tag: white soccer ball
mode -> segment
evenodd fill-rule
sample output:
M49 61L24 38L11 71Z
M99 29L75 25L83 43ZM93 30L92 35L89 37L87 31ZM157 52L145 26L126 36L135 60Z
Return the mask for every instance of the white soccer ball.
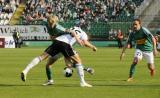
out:
M64 76L67 77L71 77L73 73L73 69L71 68L65 67L64 70Z

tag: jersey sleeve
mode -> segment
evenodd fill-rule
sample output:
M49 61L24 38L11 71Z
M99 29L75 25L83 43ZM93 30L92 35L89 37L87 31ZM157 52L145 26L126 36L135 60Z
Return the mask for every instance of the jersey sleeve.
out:
M147 37L153 38L154 36L152 34L147 28L143 27L143 30Z
M61 32L65 32L66 30L67 29L61 26L62 25L57 24L56 27L56 29L60 31Z
M88 37L86 33L84 32L82 32L82 35L80 39L83 40L88 40Z

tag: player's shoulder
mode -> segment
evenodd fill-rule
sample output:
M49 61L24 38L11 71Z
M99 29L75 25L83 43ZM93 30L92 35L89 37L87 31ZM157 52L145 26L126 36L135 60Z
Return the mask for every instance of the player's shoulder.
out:
M142 27L143 32L149 34L152 32L148 31L150 30L145 27Z

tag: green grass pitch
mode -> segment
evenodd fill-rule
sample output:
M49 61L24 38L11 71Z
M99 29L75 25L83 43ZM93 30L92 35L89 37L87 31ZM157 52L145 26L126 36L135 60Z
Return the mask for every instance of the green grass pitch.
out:
M39 64L29 72L26 82L22 82L20 78L20 73L31 60L36 56L37 56L44 51L45 47L43 48L32 48L10 49L0 49L0 98L160 98L160 55L155 58L156 69L156 73L154 77L150 77L149 72L147 68L145 60L141 61L136 68L136 71L134 77L134 81L129 83L125 81L127 79L128 75L129 68L133 58L134 49L128 49L125 57L122 62L119 59L119 57L121 50L116 48L106 48L108 47L98 48L98 52L92 52L92 50L85 48L78 48L76 49L79 53L85 66L93 67L95 70L95 74L91 75L85 72L85 79L94 86L91 88L83 88L79 86L79 80L76 73L75 69L72 78L65 78L63 75L64 62L62 58L56 62L52 68L54 75L55 85L49 86L42 86L46 79L45 72L45 65L46 61L44 61Z

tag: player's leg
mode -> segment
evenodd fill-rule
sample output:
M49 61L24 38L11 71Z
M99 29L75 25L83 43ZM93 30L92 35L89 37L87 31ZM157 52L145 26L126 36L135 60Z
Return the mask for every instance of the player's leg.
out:
M83 87L91 87L93 86L87 83L86 82L84 78L84 72L83 68L84 70L82 63L81 64L81 59L80 59L78 54L76 54L70 57L73 61L75 64L79 78L80 78L80 86Z
M154 76L155 70L154 61L154 57L153 52L147 53L148 52L144 52L144 56L147 61L148 68L150 72L150 75L153 76Z
M62 45L61 52L65 57L66 58L70 58L74 63L76 67L78 75L80 79L80 86L85 87L91 87L93 86L85 82L84 77L84 73L83 66L81 62L81 60L78 54L75 54L75 53L72 47L68 44L63 43L62 42L61 47Z
M74 63L71 59L67 58L64 58L66 66L70 68L72 68L70 67L76 68L75 64ZM93 68L82 66L84 67L83 70L91 74L92 76L94 73L94 69ZM74 49L74 53L77 54L78 54L75 50ZM80 58L79 55L77 55L78 57L79 58Z
M44 59L48 58L48 56L52 55L50 54L55 54L59 51L54 50L56 51L51 51L55 49L54 48L56 47L56 44L52 43L45 51L45 52L41 54L41 55L34 58L26 67L22 72L21 75L22 82L23 81L27 80L26 79L27 73L35 66L43 60L46 60Z
M52 71L51 70L52 64L56 62L61 56L61 54L58 54L53 57L50 56L48 59L47 63L46 64L46 70L47 80L48 81L43 84L45 86L46 85L50 85L54 84L54 82L52 78Z
M132 81L135 70L135 68L137 64L139 61L140 60L141 60L143 56L142 51L141 51L137 49L136 48L133 61L130 67L129 76L128 80L126 81Z
M148 68L150 71L150 75L153 76L154 76L155 72L155 67L153 63L148 63Z
M26 81L26 77L28 72L35 66L40 62L48 57L49 55L49 54L45 52L39 56L35 57L26 67L23 71L22 70L21 77L22 81Z

